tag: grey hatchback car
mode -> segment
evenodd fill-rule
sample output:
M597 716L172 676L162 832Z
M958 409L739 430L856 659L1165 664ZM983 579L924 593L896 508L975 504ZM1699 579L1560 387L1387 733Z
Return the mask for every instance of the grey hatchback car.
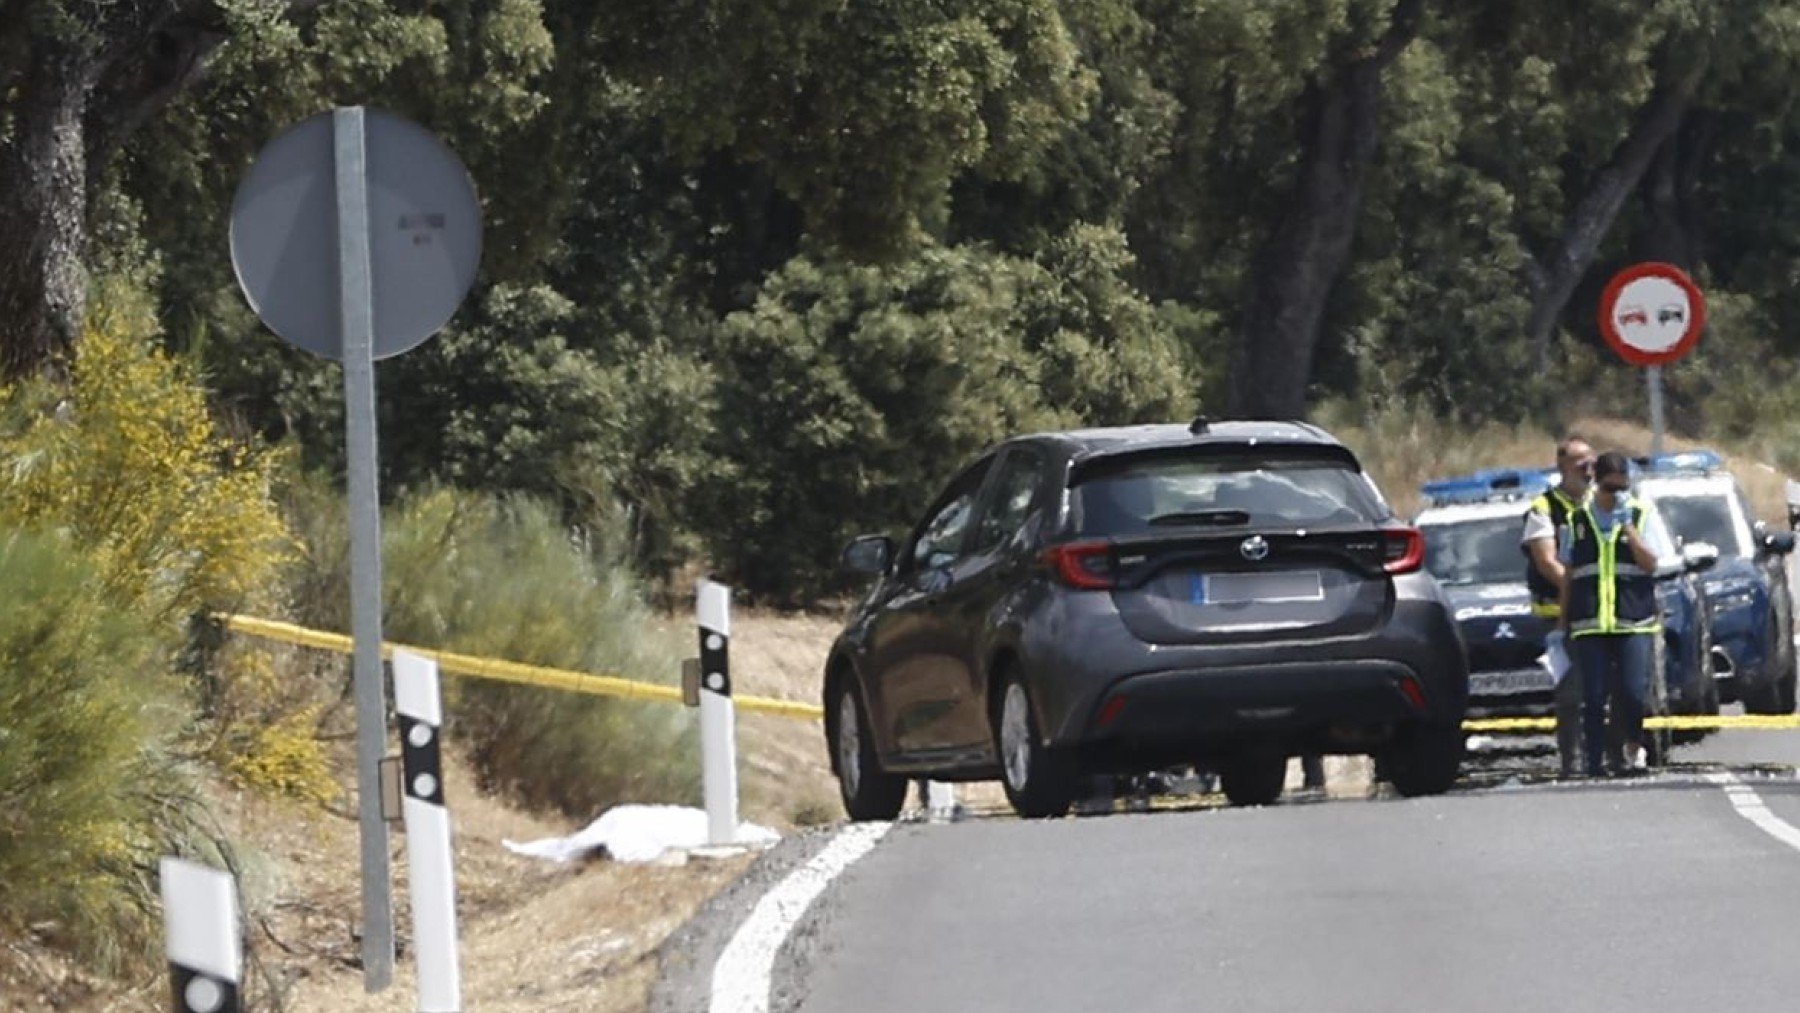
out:
M857 821L896 817L913 777L957 781L1000 779L1013 808L1025 818L1064 814L1084 774L1131 774L1190 764L1216 771L1235 804L1264 804L1280 797L1289 757L1305 751L1375 755L1378 774L1407 796L1446 792L1460 773L1468 679L1463 643L1445 596L1422 567L1424 540L1395 517L1350 450L1317 426L1281 422L1191 423L1025 435L990 449L954 478L903 543L878 534L855 539L843 552L846 567L876 579L829 652L824 684L827 745L847 813Z

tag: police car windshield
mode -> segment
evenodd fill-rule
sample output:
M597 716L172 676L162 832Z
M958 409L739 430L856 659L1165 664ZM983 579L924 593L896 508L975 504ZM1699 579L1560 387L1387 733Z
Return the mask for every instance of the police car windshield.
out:
M1316 527L1377 522L1388 514L1365 477L1340 461L1248 455L1149 458L1100 472L1080 483L1073 491L1081 507L1081 534L1107 536L1143 534L1187 526L1229 529L1233 526Z
M1746 554L1738 539L1738 530L1730 499L1723 495L1657 496L1655 503L1656 508L1673 534L1684 544L1703 542L1713 545L1725 556L1742 556Z
M1441 583L1448 585L1464 585L1523 582L1525 573L1526 558L1519 547L1523 524L1519 516L1500 516L1489 518L1421 525L1426 547L1425 566Z

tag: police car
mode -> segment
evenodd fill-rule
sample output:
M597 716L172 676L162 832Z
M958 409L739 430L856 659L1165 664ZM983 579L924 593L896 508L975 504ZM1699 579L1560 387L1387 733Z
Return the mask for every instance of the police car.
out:
M1465 642L1470 671L1469 718L1547 716L1554 714L1554 681L1542 658L1551 624L1533 614L1525 578L1527 559L1520 544L1524 516L1532 500L1556 482L1555 471L1497 469L1423 484L1421 488L1427 507L1414 519L1426 543L1425 565L1448 595ZM1654 680L1651 713L1717 714L1718 696L1709 659L1712 653L1708 612L1698 573L1712 564L1703 547L1683 556L1666 532L1645 532L1664 564L1658 571L1658 598L1664 614L1664 631L1660 647L1662 679Z
M1665 525L1688 554L1716 549L1717 562L1703 577L1711 621L1712 663L1721 695L1727 700L1741 700L1750 713L1785 714L1795 710L1796 671L1793 609L1786 562L1796 543L1793 532L1773 531L1755 517L1745 494L1715 451L1699 450L1633 459L1635 491L1654 503Z

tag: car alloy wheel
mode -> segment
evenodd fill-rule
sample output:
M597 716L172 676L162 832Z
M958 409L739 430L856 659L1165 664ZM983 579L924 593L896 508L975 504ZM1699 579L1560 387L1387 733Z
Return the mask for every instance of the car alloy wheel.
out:
M1030 724L1029 704L1022 683L1014 682L1007 687L1002 710L1001 735L1004 770L1008 785L1016 791L1024 791L1028 785L1031 772L1032 734Z
M854 694L847 692L840 695L837 732L839 774L844 793L849 796L855 796L861 785L861 734L856 700Z

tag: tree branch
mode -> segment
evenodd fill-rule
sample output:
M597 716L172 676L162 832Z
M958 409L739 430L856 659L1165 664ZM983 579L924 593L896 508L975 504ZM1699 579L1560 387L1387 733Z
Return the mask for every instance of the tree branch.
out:
M1547 368L1551 338L1565 308L1630 194L1636 189L1657 152L1678 128L1709 67L1710 56L1704 51L1691 65L1659 74L1657 86L1606 165L1596 173L1586 193L1569 216L1556 248L1538 259L1538 271L1532 281L1532 307L1528 325L1535 367L1540 370ZM1685 47L1671 43L1667 52L1682 52Z

